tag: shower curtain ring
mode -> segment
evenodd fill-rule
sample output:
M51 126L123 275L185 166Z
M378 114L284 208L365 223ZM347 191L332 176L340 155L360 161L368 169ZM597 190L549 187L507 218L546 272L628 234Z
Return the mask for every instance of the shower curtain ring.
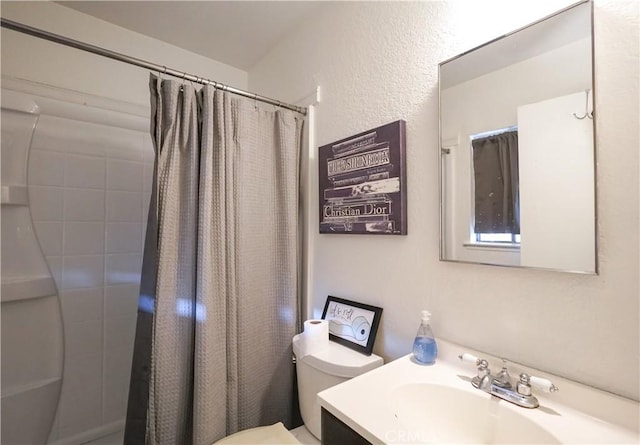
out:
M180 86L180 91L184 91L185 84L186 72L184 72L182 78L182 84Z

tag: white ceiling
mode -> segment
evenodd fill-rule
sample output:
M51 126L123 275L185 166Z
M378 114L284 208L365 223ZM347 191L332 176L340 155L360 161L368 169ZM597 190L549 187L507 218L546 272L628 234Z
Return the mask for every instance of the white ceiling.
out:
M246 71L255 65L288 32L329 2L319 1L237 1L57 1L62 5L133 31L149 36Z

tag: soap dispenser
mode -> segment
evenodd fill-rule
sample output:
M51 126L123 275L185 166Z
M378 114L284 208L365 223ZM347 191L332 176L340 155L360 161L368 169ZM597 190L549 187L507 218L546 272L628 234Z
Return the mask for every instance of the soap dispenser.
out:
M422 313L421 323L414 341L413 348L413 353L416 361L421 364L430 365L435 363L438 351L436 341L429 323L431 315L428 311L423 310Z

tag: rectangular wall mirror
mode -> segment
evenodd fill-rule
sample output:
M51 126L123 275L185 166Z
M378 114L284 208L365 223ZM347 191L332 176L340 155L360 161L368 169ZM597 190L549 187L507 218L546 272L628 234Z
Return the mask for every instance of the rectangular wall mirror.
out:
M593 88L593 4L585 0L532 24L443 62L439 65L440 113L441 260L595 274L597 270Z

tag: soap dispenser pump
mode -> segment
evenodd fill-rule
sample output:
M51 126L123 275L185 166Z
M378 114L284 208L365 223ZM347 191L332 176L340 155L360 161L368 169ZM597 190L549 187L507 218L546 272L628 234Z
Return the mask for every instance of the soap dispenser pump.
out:
M416 361L421 364L430 365L435 363L438 351L436 341L429 323L431 315L428 311L423 310L422 313L421 323L415 338L413 346L413 353Z

